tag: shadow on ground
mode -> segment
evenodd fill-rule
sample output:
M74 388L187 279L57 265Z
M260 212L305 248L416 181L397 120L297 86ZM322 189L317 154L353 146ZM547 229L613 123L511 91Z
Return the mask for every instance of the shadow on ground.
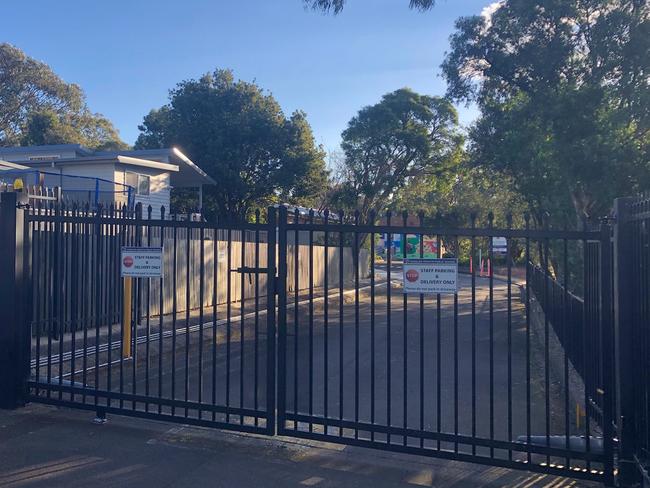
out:
M374 488L402 486L554 488L577 486L599 486L584 482L505 469L314 442L240 434L113 416L103 425L92 424L92 412L66 410L32 404L26 408L14 411L0 411L0 487L87 487L241 487L363 487L370 486Z

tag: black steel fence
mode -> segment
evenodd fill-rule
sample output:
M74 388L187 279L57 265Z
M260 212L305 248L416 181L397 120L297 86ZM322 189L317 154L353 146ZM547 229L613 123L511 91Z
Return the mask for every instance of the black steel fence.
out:
M553 347L549 314L541 313L541 325L535 324L532 282L538 274L529 272L524 282L514 282L512 255L505 260L504 280L490 276L459 275L458 290L447 293L406 293L404 283L407 265L388 256L386 263L371 262L370 281L357 276L353 288L325 281L318 297L313 292L303 301L287 287L298 278L283 266L292 252L287 239L304 231L312 241L314 233L323 234L325 247L332 250L348 242L355 248L367 241L374 256L375 236L385 234L391 242L393 236L435 236L439 242L458 242L477 259L479 246L487 243L488 257L494 263L493 237L505 237L509 248L523 249L528 262L536 249L560 246L604 239L609 251L609 229L605 225L602 231L574 231L546 229L478 227L454 229L427 225L408 225L408 215L387 216L384 224L376 225L376 219L361 223L356 215L346 216L340 213L335 220L289 221L289 214L279 211L278 354L278 432L287 435L402 452L609 481L612 475L611 409L603 412L603 429L587 416L576 422L575 398L582 412L590 410L590 394L570 379L568 351ZM569 300L555 302L555 313L572 333L581 353L583 372L596 361L587 355L598 353L598 349L583 346L591 334L609 334L611 323L599 328L600 313L588 314L585 327L570 324ZM594 259L608 269L609 255L596 246ZM588 283L597 279L590 264L580 262ZM600 384L607 399L613 393L611 382ZM559 353L561 364L555 375L552 355ZM608 307L608 301L596 300L594 307ZM604 364L611 364L611 358L603 358Z
M375 448L611 482L614 475L614 378L613 343L617 342L619 383L617 410L622 443L621 456L643 464L647 447L647 319L648 265L647 210L631 212L625 240L615 232L613 242L607 221L597 230L534 229L529 226L495 228L491 218L485 227L455 228L433 225L410 225L406 214L361 222L358 215L288 215L286 208L269 209L268 220L249 223L168 220L161 211L160 220L111 208L97 212L75 208L25 209L20 202L1 199L1 278L13 292L1 297L4 308L18 302L0 336L0 344L11 343L10 354L0 356L0 392L19 390L26 400L93 410L100 416L111 413L268 434L282 434ZM408 270L389 256L384 264L370 258L368 274L362 263L375 253L377 235L432 236L439 242L469 252L476 263L480 248L495 263L494 237L506 238L508 249L521 250L526 269L517 270L513 253L506 253L502 276L459 275L456 287L448 292L407 293ZM162 246L173 250L166 258L163 278L134 278L131 291L119 275L121 246ZM549 255L556 261L553 266L564 271L559 281L551 279ZM573 293L569 279L581 281L582 301ZM616 303L617 337L614 341L612 296ZM616 259L612 280L612 241ZM223 250L214 244L225 236ZM17 402L0 396L3 405ZM620 351L635 351L622 359Z
M639 197L619 200L616 215L618 228L617 245L618 250L616 275L617 281L617 340L619 344L619 381L621 385L619 392L619 413L622 419L619 431L622 443L621 455L626 461L634 462L639 470L637 474L643 477L647 486L650 482L649 470L650 466L650 207L650 197ZM635 480L635 475L626 470L623 476L629 480Z
M268 269L275 270L274 233L272 223L239 223L197 222L143 218L141 213L113 207L96 210L60 207L46 210L38 207L24 212L27 237L25 271L29 278L32 307L27 398L32 401L95 410L101 417L107 412L254 432L272 433L274 422L274 342L266 340L275 333L274 279L268 279ZM169 247L172 251L166 264L169 272L157 278L135 278L127 283L120 275L122 246ZM206 251L218 235L226 235L225 243L212 261L206 261ZM250 247L234 240L236 235L240 241L252 236ZM170 296L171 307L165 310L165 299ZM213 285L206 296L208 279ZM246 265L253 269L245 276Z
M600 242L581 242L584 269L580 288L584 296L578 296L569 290L566 282L553 276L550 271L529 262L528 267L530 288L546 319L550 324L557 339L565 353L565 371L567 375L571 369L575 370L584 390L586 409L585 414L596 421L602 429L603 423L603 392L606 379L603 370L603 358L604 348L609 348L608 354L613 354L613 343L604 344L602 339L603 331L601 296ZM568 278L568 273L564 273L564 279Z

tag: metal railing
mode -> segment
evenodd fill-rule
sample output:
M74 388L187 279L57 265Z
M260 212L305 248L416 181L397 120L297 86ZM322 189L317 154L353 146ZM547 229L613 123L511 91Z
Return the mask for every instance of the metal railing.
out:
M620 199L618 203L616 217L619 230L617 237L616 285L617 301L616 319L618 339L618 370L621 387L619 393L620 417L619 433L621 440L621 458L626 461L625 469L634 463L638 469L636 474L624 469L622 476L625 482L636 482L638 477L643 478L646 486L650 483L649 471L650 467L650 199L646 195L634 198Z
M581 379L587 400L586 414L593 418L602 428L603 422L603 348L601 314L601 302L599 250L600 242L586 242L584 246L584 282L581 286L585 297L580 297L568 290L566 286L540 266L528 262L529 284L534 295L569 361Z

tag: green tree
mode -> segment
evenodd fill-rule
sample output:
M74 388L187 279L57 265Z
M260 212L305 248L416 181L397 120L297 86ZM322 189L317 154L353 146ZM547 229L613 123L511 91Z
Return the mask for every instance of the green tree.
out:
M333 12L337 14L341 12L346 4L346 0L302 0L306 5L316 10L320 10L326 12ZM410 9L411 8L422 10L427 10L433 7L435 3L435 0L409 0Z
M84 94L79 86L65 82L53 72L49 66L25 55L21 50L7 43L0 43L0 146L19 145L77 143L93 148L102 149L127 147L119 138L118 133L109 120L99 114L92 113L87 107Z
M451 48L442 66L448 85L448 95L454 100L477 103L482 115L470 132L470 151L475 164L510 175L519 192L524 195L538 225L547 211L555 224L572 224L586 216L599 216L607 213L614 197L645 189L650 184L649 149L650 98L649 93L650 34L649 5L633 0L504 0L488 15L460 18L456 24L457 30L451 39Z
M217 70L196 80L182 81L171 91L169 103L145 116L135 148L182 147L216 181L216 185L206 188L204 203L206 211L224 218L246 219L253 209L277 202L312 205L317 200L327 179L323 149L316 146L304 112L297 111L287 118L276 100L256 84L234 79L232 72L227 70Z
M522 227L524 223L523 217L526 207L525 201L516 189L512 179L490 169L474 166L464 158L455 172L445 178L429 177L414 179L398 194L391 207L396 216L404 209L408 209L410 213L423 212L425 225L440 226L450 228L469 228L473 223L478 227L487 227L489 223L489 213L493 215L493 226L502 228L507 227L510 215L512 226ZM446 249L466 262L469 258L471 247L471 239L463 238L459 239L456 235L442 235ZM489 242L487 238L478 238L475 243L477 249L481 249L487 254ZM511 245L513 258L521 257L521 244L513 241Z
M414 179L440 177L453 173L462 153L463 138L459 130L457 112L450 102L444 98L421 95L405 88L383 96L379 103L363 108L349 123L342 135L342 147L345 156L339 169L340 174L337 190L332 197L333 204L359 210L362 221L366 220L371 212L378 212L389 207L401 190Z

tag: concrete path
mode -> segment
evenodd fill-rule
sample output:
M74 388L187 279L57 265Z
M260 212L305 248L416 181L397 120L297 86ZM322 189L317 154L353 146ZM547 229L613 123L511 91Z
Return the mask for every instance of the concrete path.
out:
M256 436L226 433L213 429L202 429L114 416L106 424L96 425L91 422L93 415L87 412L33 405L17 411L0 411L0 486L5 488L24 487L136 487L177 488L222 487L373 487L494 487L539 488L594 487L599 485L542 475L385 452L281 438L272 439Z

